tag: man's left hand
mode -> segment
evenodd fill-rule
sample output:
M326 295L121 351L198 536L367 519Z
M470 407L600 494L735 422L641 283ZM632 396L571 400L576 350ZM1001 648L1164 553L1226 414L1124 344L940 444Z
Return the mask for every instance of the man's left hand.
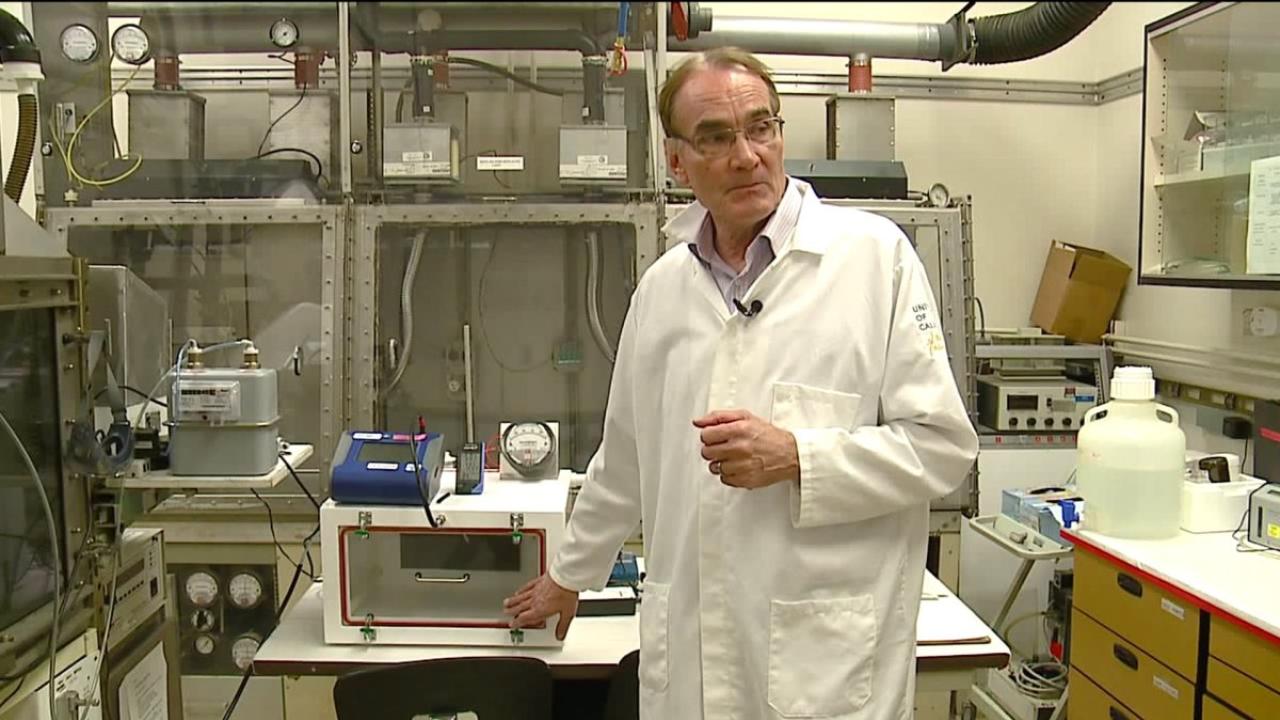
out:
M747 489L756 489L782 482L799 480L800 474L798 450L794 435L757 417L745 410L718 410L693 421L693 425L701 430L702 457L709 461L709 470L726 485Z

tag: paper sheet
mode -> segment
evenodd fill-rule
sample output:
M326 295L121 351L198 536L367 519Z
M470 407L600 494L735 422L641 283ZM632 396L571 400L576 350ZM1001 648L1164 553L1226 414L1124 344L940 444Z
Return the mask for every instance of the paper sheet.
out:
M119 690L119 706L122 720L168 720L167 667L162 644L157 644L138 665L133 668L124 679Z
M1249 223L1248 228L1246 270L1248 274L1280 274L1280 156L1252 161L1250 171Z
M956 608L942 603L957 602L954 598L938 597L938 599L922 599L917 622L917 645L983 644L990 641L990 630L971 612L955 612Z

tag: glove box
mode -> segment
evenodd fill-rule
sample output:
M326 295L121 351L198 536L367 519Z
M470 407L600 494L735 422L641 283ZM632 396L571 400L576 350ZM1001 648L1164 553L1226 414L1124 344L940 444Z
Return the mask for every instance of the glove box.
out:
M422 507L339 504L330 499L321 509L324 585L325 642L333 644L556 646L553 618L541 627L512 632L502 602L528 581L546 572L563 539L569 486L565 478L538 482L487 480L483 494L471 496L450 495L431 505L439 527L431 527Z

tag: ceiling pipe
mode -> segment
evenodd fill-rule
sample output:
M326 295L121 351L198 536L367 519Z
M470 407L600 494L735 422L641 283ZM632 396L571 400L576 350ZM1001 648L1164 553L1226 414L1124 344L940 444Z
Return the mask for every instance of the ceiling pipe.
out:
M863 54L872 58L941 61L944 71L959 63L992 64L1020 61L1046 54L1066 44L1091 24L1111 4L1103 2L1041 2L1017 12L968 20L963 9L945 23L906 23L759 18L715 18L713 23L709 10L698 10L695 3L691 11L705 15L706 30L682 40L673 36L669 46L676 51L696 51L731 45L762 54L777 54L850 57Z

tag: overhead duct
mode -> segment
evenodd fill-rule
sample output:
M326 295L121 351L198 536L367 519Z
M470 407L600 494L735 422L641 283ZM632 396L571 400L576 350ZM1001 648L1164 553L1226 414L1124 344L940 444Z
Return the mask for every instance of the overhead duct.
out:
M1037 57L1063 46L1090 25L1111 4L1100 2L1039 2L1021 11L969 20L962 11L945 23L892 23L861 21L797 20L770 18L705 18L710 28L683 40L673 39L669 47L678 51L703 50L725 46L737 46L757 53L848 57L862 53L874 58L911 59L942 62L944 70L958 63L992 64L1019 61Z

